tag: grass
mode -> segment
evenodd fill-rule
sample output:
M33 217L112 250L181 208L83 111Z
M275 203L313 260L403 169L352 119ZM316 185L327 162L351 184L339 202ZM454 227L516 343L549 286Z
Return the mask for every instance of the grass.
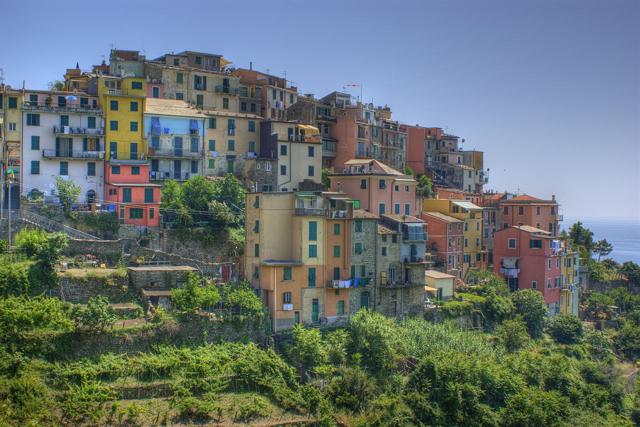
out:
M81 279L98 278L102 278L121 277L121 273L120 269L108 268L71 268L63 271L60 271L60 275L65 277Z

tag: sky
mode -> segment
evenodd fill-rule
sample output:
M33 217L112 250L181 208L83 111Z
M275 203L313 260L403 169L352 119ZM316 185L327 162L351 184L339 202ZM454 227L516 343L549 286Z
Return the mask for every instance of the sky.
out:
M83 70L101 62L112 47L140 50L150 59L173 51L191 50L222 54L237 67L249 67L285 76L303 92L321 96L350 84L361 84L364 101L390 106L395 119L405 123L441 127L465 139L464 148L483 150L490 179L487 189L516 191L546 198L556 195L565 216L640 218L640 13L639 0L482 0L351 1L347 0L193 1L148 0L62 1L2 0L2 15L10 17L0 24L0 64L6 83L15 87L44 88L78 62Z

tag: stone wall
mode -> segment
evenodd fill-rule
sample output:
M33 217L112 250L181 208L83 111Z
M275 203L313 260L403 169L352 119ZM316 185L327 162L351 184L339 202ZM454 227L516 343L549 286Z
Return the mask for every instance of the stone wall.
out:
M171 267L173 266L143 266L139 267L128 267L129 283L133 289L139 290L143 288L160 288L169 289L178 287L185 283L190 272L196 272L197 269L183 266Z
M90 298L101 295L107 297L111 303L116 303L130 300L136 297L130 291L126 275L123 276L120 272L114 271L114 273L108 276L87 274L85 277L79 277L67 275L63 272L59 273L59 286L52 293L52 295L70 303L87 303Z
M113 266L122 258L123 252L123 240L99 240L77 239L69 239L68 244L64 251L64 255L68 256L72 256L90 254L95 255L99 261L106 262L108 266Z

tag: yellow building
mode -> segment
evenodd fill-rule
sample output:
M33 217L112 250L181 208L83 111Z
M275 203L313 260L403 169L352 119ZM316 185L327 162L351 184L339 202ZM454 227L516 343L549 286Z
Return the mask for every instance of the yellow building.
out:
M579 254L570 247L569 242L564 241L561 251L561 279L562 285L560 303L560 313L565 314L570 314L578 316L579 306L579 289L578 280Z
M482 269L484 265L483 257L482 234L482 208L468 201L444 199L424 199L422 207L423 211L435 211L455 218L464 221L463 236L463 278L468 278L469 271Z
M222 176L228 173L232 173L243 178L247 178L249 164L254 162L247 162L256 158L259 151L261 117L253 114L236 113L213 110L202 110L207 116L205 124L205 147L204 174L211 176Z
M105 117L105 124L106 160L147 160L147 145L144 133L144 119L146 88L146 82L144 78L138 77L119 77L103 75L98 77L98 93Z
M22 114L23 96L21 91L12 89L8 86L4 85L0 85L0 142L2 142L2 149L0 154L3 164L3 172L2 179L4 179L4 172L12 173L15 185L19 185L21 171L21 150L22 128ZM21 190L14 190L19 193Z

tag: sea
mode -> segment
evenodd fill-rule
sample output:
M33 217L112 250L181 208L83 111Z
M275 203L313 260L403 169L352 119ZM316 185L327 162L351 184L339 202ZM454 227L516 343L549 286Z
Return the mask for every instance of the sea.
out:
M594 233L594 241L605 239L613 246L613 251L605 258L610 258L619 263L630 261L640 264L640 218L631 218L627 219L613 218L585 218L569 217L565 215L560 228L567 230L576 222L580 221L583 225Z

